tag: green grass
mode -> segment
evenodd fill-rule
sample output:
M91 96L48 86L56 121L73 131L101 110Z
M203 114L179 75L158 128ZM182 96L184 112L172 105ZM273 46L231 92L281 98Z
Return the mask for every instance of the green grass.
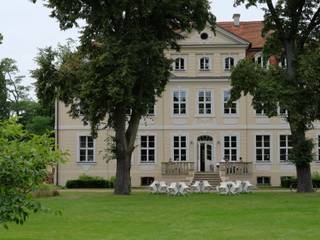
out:
M60 197L40 199L47 206L56 210L62 210L62 216L48 213L41 213L35 214L22 226L10 225L9 230L0 229L0 240L14 239L25 240L98 240L110 239L125 240L137 239L141 240L170 239L189 240L212 239L243 239L247 240L280 239L319 239L320 233L320 193L302 194L278 192L257 192L257 193L235 196L219 196L215 194L195 194L184 197L169 197L165 195L151 195L147 193L136 193L131 196L115 196L110 193L63 193Z

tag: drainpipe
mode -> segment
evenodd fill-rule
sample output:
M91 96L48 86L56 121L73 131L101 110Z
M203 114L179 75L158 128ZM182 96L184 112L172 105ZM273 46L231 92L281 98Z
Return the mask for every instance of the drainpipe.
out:
M55 133L56 149L59 149L59 142L60 144L59 139L59 104L58 97L55 102L56 107L55 108L55 129L56 127ZM56 174L55 172L56 178L56 184L58 187L59 183L59 163L57 163L56 166Z

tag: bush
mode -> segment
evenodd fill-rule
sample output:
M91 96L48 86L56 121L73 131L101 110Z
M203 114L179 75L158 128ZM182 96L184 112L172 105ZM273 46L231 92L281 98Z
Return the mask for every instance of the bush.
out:
M281 177L281 187L286 188L291 188L289 187L293 184L297 184L297 178L295 177ZM313 186L319 188L320 186L320 177L314 176L313 174L312 179Z
M69 188L109 188L113 188L114 184L112 177L110 181L106 180L101 177L84 175L82 175L76 180L68 180L66 183L66 187Z

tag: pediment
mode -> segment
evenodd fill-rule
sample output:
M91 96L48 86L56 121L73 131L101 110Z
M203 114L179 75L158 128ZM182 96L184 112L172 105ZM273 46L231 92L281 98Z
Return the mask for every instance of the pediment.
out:
M239 45L248 46L249 44L250 43L230 32L225 30L222 28L218 26L216 26L215 30L215 34L209 27L207 27L202 31L199 33L198 31L194 30L190 33L188 33L184 34L186 38L180 41L179 42L180 45L229 45ZM206 39L202 39L201 36L202 33L206 33L208 34L208 38Z

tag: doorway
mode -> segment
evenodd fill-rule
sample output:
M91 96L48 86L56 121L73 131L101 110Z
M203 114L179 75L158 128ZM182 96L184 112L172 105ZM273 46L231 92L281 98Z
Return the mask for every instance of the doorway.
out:
M206 136L202 136L198 137L198 171L201 172L206 172L213 171L213 138L210 136L204 135Z

